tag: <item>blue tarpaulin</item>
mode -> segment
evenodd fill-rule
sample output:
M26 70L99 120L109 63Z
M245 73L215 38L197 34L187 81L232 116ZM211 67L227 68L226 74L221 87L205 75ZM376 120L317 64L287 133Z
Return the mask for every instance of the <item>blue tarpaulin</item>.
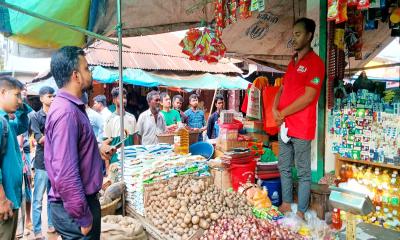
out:
M228 76L221 74L212 74L208 73L185 76L173 74L157 73L148 72L140 69L125 69L123 72L123 82L126 84L130 84L138 86L149 87L165 86L170 87L178 87L190 91L193 89L223 89L234 90L247 89L249 82L242 78L237 76ZM100 66L95 66L92 71L92 75L94 80L100 83L107 84L113 83L118 81L118 71L104 68ZM58 90L58 89L52 76L51 78L33 83L27 85L29 94L37 94L42 86L50 86Z
M212 74L208 73L185 76L173 74L158 73L149 72L139 69L125 69L123 72L123 82L126 84L130 84L147 87L165 86L170 87L178 87L184 89L231 89L229 90L247 89L248 84L249 82L242 78L237 76L228 76L221 74ZM118 81L118 74L117 70L112 70L104 68L100 66L96 66L93 70L93 79L101 83L112 83Z

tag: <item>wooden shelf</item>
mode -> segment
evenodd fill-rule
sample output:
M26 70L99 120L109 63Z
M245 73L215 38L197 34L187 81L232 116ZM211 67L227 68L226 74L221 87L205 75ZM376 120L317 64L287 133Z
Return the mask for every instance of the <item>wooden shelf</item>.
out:
M349 158L339 157L341 156L337 155L335 157L336 164L335 162L335 174L338 175L340 171L341 165L344 163L356 163L361 164L378 167L383 168L393 169L400 170L400 166L398 164L396 167L396 165L381 163L373 162L371 161L357 160Z

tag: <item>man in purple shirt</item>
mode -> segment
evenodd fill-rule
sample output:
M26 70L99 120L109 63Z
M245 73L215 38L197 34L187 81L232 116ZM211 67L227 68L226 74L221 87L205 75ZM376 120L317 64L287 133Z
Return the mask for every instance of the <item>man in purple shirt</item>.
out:
M92 77L82 48L68 46L60 49L51 57L51 72L57 84L60 89L49 110L45 127L45 165L51 185L49 196L51 215L55 229L65 239L100 239L100 217L101 210L97 195L102 186L103 175L102 170L102 158L108 160L115 151L107 143L103 143L99 150L95 135L85 111L85 106L81 99L82 93L92 88Z

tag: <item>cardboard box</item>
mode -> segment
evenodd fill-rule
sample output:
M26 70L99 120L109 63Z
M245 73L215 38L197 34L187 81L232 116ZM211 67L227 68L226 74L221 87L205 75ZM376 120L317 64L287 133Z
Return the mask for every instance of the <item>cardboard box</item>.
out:
M218 188L222 190L226 190L230 188L232 188L231 177L230 171L229 168L211 168L210 166L210 171L213 179L214 185Z
M244 121L243 122L243 128L248 132L254 132L263 133L264 131L263 121L257 120L246 120Z
M247 133L246 136L248 136L254 139L258 139L256 140L264 143L264 145L268 145L269 141L269 135L268 135L264 133Z
M248 146L248 141L239 141L235 140L237 141L218 141L216 145L216 149L223 152L231 151L235 148L247 148Z

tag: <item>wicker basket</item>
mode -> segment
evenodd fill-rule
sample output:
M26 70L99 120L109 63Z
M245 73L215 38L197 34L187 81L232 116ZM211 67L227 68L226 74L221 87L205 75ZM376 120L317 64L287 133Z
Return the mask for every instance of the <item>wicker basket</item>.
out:
M159 143L166 143L172 145L174 144L174 138L175 134L173 133L165 133L163 134L157 135ZM199 131L190 131L189 136L189 143L190 145L194 143L198 142Z
M121 196L110 203L105 205L101 206L101 217L108 215L115 215L119 201L121 200Z

